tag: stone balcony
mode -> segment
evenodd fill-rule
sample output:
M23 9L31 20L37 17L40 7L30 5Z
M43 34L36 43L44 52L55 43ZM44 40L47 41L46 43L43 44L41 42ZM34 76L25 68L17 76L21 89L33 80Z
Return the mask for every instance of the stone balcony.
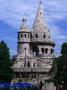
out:
M23 67L19 68L14 68L14 72L29 72L33 73L31 72L39 73L37 72L44 73L46 72L47 74L50 70L50 68L46 68L34 67L36 68L30 67Z

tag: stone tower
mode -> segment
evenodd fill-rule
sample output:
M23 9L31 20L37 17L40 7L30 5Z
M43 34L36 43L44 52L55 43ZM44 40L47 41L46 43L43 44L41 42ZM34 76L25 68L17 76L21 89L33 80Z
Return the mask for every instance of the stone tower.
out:
M39 55L48 56L49 55L53 55L54 53L54 43L50 38L50 33L47 27L46 21L44 19L44 14L43 10L42 3L40 0L39 8L38 8L36 16L34 22L33 26L32 39L32 43L37 45L38 50L36 51L35 52Z
M18 40L17 49L18 59L20 58L18 57L23 58L24 58L27 53L27 56L30 56L30 30L29 32L28 27L26 23L26 18L24 17L22 21L22 24L18 33Z
M43 82L45 86L44 85L44 90L46 86L47 87L46 89L50 90L54 90L54 87L53 89L49 87L52 87L53 84L51 83L47 83L45 82L50 80L49 72L52 66L52 62L54 58L54 49L55 45L54 41L50 38L50 33L47 26L46 21L44 19L44 15L42 6L42 2L40 1L36 16L34 22L32 30L34 31L31 32L28 28L28 27L26 23L26 18L23 18L21 28L20 26L20 31L18 32L18 36L17 51L17 59L15 63L12 68L13 68L14 72L14 76L13 80L14 84L16 82L23 82L30 83L38 87L39 87L41 81L42 82Z

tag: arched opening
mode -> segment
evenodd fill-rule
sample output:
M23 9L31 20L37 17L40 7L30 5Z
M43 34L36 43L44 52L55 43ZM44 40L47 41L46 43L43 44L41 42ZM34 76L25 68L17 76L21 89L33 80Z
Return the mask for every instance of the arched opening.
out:
M25 37L26 39L26 35L25 33Z
M23 34L20 34L20 37L23 38Z
M32 78L36 78L36 74L32 74Z
M34 74L34 78L36 79L36 74Z
M27 66L30 67L30 61L28 61Z
M31 33L30 36L31 39L33 37Z
M41 49L42 53L43 55L44 53L44 48Z
M40 83L39 88L42 89L43 83L41 80Z
M51 49L50 53L51 51L51 54L54 53L54 49Z
M43 37L45 40L46 35L44 33Z
M39 52L39 48L37 46L36 48L36 56L38 56Z
M28 34L28 39L30 36L30 34Z
M35 63L33 63L33 67L35 67Z
M48 53L48 48L46 48L45 51L45 53Z
M38 38L38 34L35 34L35 37Z
M19 78L19 73L16 73L16 78Z
M22 74L22 78L26 78L26 73L22 73L21 76Z
M34 56L38 56L39 52L39 49L37 44L33 44L32 48L33 52L33 53L37 54Z

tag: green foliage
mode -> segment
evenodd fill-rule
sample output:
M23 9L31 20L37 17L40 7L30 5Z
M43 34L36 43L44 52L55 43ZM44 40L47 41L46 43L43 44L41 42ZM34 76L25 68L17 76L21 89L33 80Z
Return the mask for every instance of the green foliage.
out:
M53 79L56 84L63 85L65 87L67 87L67 43L64 43L62 46L61 53L61 57L60 55L57 59L56 57L55 60L53 62L52 72L54 76Z
M13 72L11 68L12 63L10 57L9 49L3 40L2 42L1 40L0 45L0 81L3 82L10 82L12 78Z
M62 46L61 54L67 54L67 43L64 43Z

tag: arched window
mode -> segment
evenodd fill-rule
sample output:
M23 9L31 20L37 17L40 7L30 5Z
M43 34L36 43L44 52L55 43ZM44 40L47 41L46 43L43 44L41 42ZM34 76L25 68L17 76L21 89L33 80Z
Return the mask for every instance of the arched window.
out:
M30 67L30 62L28 60L27 66Z
M23 34L20 34L20 37L23 38Z
M46 48L45 51L45 53L48 53L48 48Z
M16 73L16 78L19 78L19 73Z
M25 37L26 39L26 35L25 33Z
M33 67L35 67L35 63L33 63Z
M32 78L36 78L36 74L32 74Z
M29 78L29 74L28 73L26 77Z
M26 73L22 73L21 76L22 74L22 78L26 78Z
M36 74L34 74L34 78L36 79Z
M42 53L44 53L44 48L41 49Z
M30 37L29 33L28 35L28 39Z
M33 79L33 75L32 73L32 77Z
M33 37L31 33L30 36L31 39Z
M46 36L45 37L45 33L43 36L44 40Z
M51 49L50 53L51 51L51 55L54 51L54 49Z
M37 43L33 44L32 48L34 54L35 52L35 56L38 56L39 52L39 49L37 44L35 44Z
M35 34L35 37L38 38L38 34Z

